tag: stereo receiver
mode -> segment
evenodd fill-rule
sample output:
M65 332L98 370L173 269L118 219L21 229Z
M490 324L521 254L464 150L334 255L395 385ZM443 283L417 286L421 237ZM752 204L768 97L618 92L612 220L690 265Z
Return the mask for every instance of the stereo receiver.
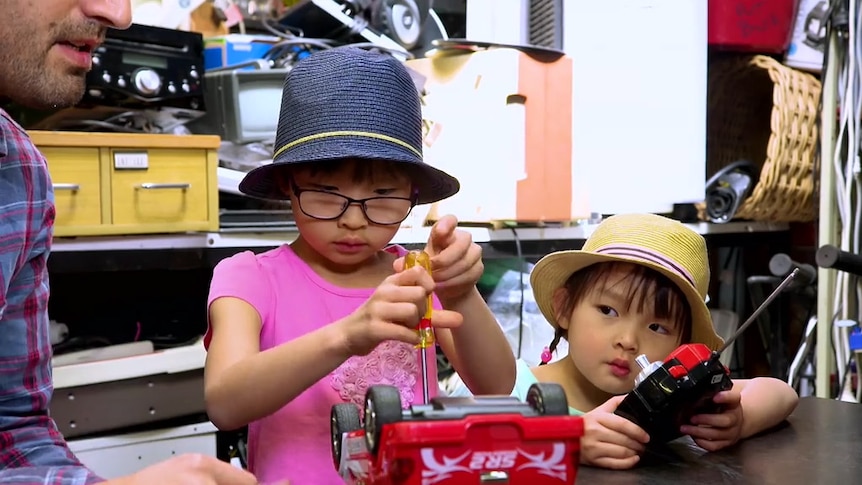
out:
M153 109L166 107L204 111L204 47L202 34L134 24L127 30L109 29L104 42L93 52L93 66L87 77L87 88L79 107L102 106L135 109Z

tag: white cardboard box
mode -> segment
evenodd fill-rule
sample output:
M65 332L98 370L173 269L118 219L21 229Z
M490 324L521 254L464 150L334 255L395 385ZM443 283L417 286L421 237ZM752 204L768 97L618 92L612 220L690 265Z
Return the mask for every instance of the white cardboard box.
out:
M133 0L132 5L132 17L134 23L172 29L188 30L190 17L192 12L205 2L205 0Z
M662 0L580 1L566 0L562 12L562 48L572 60L571 186L573 212L610 214L628 212L671 212L675 203L703 201L706 176L706 125L708 0ZM469 0L467 14L467 37L472 40L519 44L529 43L529 2L513 0Z

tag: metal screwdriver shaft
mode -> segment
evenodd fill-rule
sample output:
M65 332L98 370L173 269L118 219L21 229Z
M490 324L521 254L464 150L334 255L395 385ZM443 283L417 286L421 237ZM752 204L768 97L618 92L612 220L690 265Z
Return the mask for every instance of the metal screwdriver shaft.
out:
M421 355L421 370L422 374L423 394L423 403L427 404L429 401L429 386L427 372L428 365L427 360L427 354L426 349L422 348L420 349Z

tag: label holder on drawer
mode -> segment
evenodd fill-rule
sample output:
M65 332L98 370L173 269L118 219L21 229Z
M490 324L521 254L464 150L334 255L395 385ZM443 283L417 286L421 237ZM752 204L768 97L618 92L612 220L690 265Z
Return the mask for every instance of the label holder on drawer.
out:
M118 170L147 170L149 167L148 153L145 151L137 151L133 152L114 152L114 168Z

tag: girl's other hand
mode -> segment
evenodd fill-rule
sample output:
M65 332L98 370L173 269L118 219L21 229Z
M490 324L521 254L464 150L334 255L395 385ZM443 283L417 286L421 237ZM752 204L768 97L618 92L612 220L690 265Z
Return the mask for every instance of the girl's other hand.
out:
M482 248L472 240L472 235L468 232L457 228L458 221L455 216L448 215L443 217L432 226L428 242L424 250L431 258L432 274L436 285L434 290L444 306L456 301L475 290L476 285L485 270L482 259ZM394 267L396 272L401 271L404 264L404 257L395 260Z
M645 450L645 445L649 440L648 434L641 428L627 419L613 413L625 395L613 397L597 408L583 416L584 422L584 434L581 440L581 460L583 464L612 469L629 469L638 463L640 456Z
M708 451L717 451L735 444L742 438L743 416L743 409L741 405L741 395L739 390L734 388L728 391L719 392L712 400L721 406L722 412L718 414L704 414L693 416L690 425L681 426L681 432L692 437L697 445Z

